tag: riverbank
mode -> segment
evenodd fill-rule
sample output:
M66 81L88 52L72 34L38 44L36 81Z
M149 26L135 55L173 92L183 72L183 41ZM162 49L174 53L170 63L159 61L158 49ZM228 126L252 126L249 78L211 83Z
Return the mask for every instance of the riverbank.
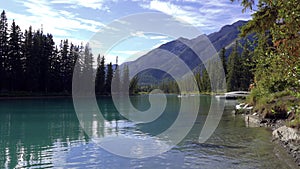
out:
M296 164L300 169L300 132L298 129L292 128L287 126L288 122L288 119L270 119L261 117L259 113L255 112L252 112L253 109L247 109L248 106L244 104L245 105L241 104L241 105L236 106L235 114L242 114L245 118L245 122L248 127L266 127L271 129L272 131L272 137L273 137L272 141L276 143L285 149L285 150L293 159Z
M1 93L0 96L0 100L17 99L37 99L50 98L48 99L55 98L71 98L72 96L71 94L67 93L38 93L20 92L16 92L14 93Z
M64 98L72 98L72 94L70 93L39 93L21 92L18 92L14 93L0 93L0 100L4 100L19 99L47 99ZM101 94L95 94L96 97L111 97L111 95L105 94L99 95ZM135 96L138 94L132 94L129 96Z

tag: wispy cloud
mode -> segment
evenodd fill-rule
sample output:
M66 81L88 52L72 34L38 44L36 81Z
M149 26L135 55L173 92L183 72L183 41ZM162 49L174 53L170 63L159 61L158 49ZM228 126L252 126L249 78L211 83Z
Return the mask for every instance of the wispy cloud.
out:
M218 30L222 26L226 24L231 24L239 19L246 20L250 19L250 13L242 14L241 10L241 6L237 3L232 3L228 0L200 0L202 1L194 0L189 0L167 1L153 0L141 3L140 2L140 6L147 9L163 12L163 13L167 14L198 27L205 32L209 32Z
M54 34L56 42L60 42L58 38L68 38L75 41L86 41L88 37L84 37L84 33L79 36L79 33L75 33L80 31L94 33L106 25L98 21L89 19L81 18L79 14L72 12L53 8L47 1L43 0L29 0L25 1L17 0L16 2L23 5L27 14L26 15L19 13L8 11L7 12L8 17L16 20L16 23L21 26L22 29L26 29L29 27L29 23L34 29L38 29L43 27L44 31L50 33Z
M151 36L148 38L155 40L168 39L170 37L166 36Z
M139 37L147 39L146 38L148 37L143 33L145 32L139 31L135 32L133 32L132 31L131 36L135 37Z
M175 17L183 20L189 23L194 25L199 26L202 24L197 21L197 14L195 11L189 10L184 9L178 5L172 4L174 3L169 2L154 0L146 4L141 4L142 7L145 8L153 10L156 10L164 13ZM194 9L193 6L192 8Z
M10 1L0 1L0 6L7 7L6 11L9 20L15 19L17 24L23 29L27 29L30 25L35 29L43 28L45 33L49 33L54 34L55 42L59 43L61 39L67 38L76 44L89 41L97 32L112 32L105 38L100 38L101 43L97 44L99 48L105 44L119 32L124 30L106 26L105 23L109 23L116 19L126 16L142 12L157 11L170 15L182 21L192 24L200 30L207 34L219 30L222 26L233 23L238 20L246 20L250 19L250 13L242 14L242 8L238 2L232 3L228 0L176 0L172 1L156 0L128 0L124 1L114 0L28 0L12 0ZM120 57L125 56L129 56L137 50L147 51L157 47L171 40L168 36L156 34L150 34L146 32L139 31L130 33L135 42L130 41L121 48L116 48L116 51L119 52ZM118 21L125 27L127 26L125 21ZM119 53L113 53L114 56Z
M69 4L69 7L75 8L84 7L93 9L97 10L101 10L109 12L110 10L108 6L106 5L105 4L105 0L84 0L86 1L80 0L53 0L49 3L56 4Z
M167 36L160 35L150 34L145 34L145 33L141 31L136 31L138 32L133 32L132 31L131 36L136 37L147 39L154 40L162 40L164 39L165 40L170 38Z

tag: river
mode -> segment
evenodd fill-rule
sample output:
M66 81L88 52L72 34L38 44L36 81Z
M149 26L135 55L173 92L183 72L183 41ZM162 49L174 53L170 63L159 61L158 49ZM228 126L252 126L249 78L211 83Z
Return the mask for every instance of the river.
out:
M136 124L120 115L115 108L110 97L101 97L97 100L105 120L101 121L91 121L90 125L85 125L85 130L90 131L92 134L87 135L81 127L74 109L72 99L68 98L44 99L18 99L0 100L0 168L103 168L116 169L120 168L124 169L129 168L149 168L153 169L166 168L211 168L215 169L220 168L254 168L267 169L271 168L275 169L290 168L286 161L278 158L283 156L276 145L271 142L271 132L265 128L250 128L246 127L242 116L234 116L231 112L234 107L235 101L226 101L224 112L216 130L210 138L204 143L198 143L200 131L208 112L212 99L208 96L195 96L200 98L200 109L195 123L186 137L177 145L168 151L153 157L141 158L129 158L116 155L102 148L97 142L93 141L93 137L100 138L109 135L117 135L121 133L128 136L133 137L148 138L165 131L175 121L178 114L180 98L175 95L168 95L168 104L163 114L154 122L147 124ZM140 110L145 110L150 107L147 96L132 96L131 101L136 108ZM121 149L127 146L123 144L115 147ZM152 149L156 147L148 147Z

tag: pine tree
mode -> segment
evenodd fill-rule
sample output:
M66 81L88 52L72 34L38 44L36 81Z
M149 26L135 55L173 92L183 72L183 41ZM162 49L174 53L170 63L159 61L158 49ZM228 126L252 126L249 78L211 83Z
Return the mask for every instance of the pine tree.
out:
M8 55L7 62L8 60L7 69L9 86L10 90L15 91L20 91L22 86L23 86L23 74L22 55L22 34L21 30L18 25L16 25L14 20L13 20L11 28L8 46Z
M139 78L140 77L136 76L132 78L129 85L129 94L132 95L138 94L138 84Z
M97 95L98 94L104 94L105 80L105 59L103 55L102 59L99 53L97 60L97 66L96 79L95 86Z
M30 26L28 30L25 30L24 37L25 37L23 46L23 50L24 64L25 65L24 70L24 76L25 80L24 81L25 85L24 86L24 90L29 91L30 86L30 82L28 81L32 80L30 78L31 75L30 74L31 67L29 66L32 66L30 62L31 58L31 54L33 50L33 38L32 27Z
M37 92L39 91L41 86L40 83L41 71L40 73L41 63L41 55L42 51L41 44L41 34L40 30L38 30L32 34L32 45L29 53L30 53L26 59L26 69L27 79L28 85L27 83L28 89L28 91L33 92Z
M208 73L206 69L202 69L201 83L200 87L202 92L210 92L211 90L211 86L210 79Z
M81 44L78 48L78 54L76 64L78 67L77 71L79 71L78 74L79 76L83 76L84 62L84 57L85 59L84 52L85 49L83 43L82 42Z
M88 42L85 46L83 53L83 61L82 76L81 78L85 84L90 85L94 83L93 68L93 55L90 47ZM95 93L94 91L90 91L88 86L84 85L82 89L83 89L84 92L86 88L88 92L92 92ZM87 93L90 94L92 93Z
M68 39L61 41L60 48L60 57L61 63L60 68L62 89L63 92L67 92L70 88L68 82L69 84L70 78L70 73L72 64L70 60L69 59L69 46Z
M59 52L59 50L57 46L55 46L52 57L49 58L50 65L49 68L49 78L48 87L50 92L60 92L61 85L60 70L60 60L58 56Z
M228 64L227 69L228 67L227 82L227 90L230 91L239 90L240 82L240 61L238 51L238 41L236 41L235 45L229 57Z
M91 52L91 47L90 49L89 43L87 43L84 49L84 56L83 71L84 73L88 73L92 75L93 69L93 56Z
M116 58L116 62L113 78L113 82L114 82L112 87L113 87L114 90L113 91L117 92L115 93L121 94L121 93L122 88L121 90L122 85L121 82L120 71L118 63L118 55Z
M113 76L113 69L111 61L110 64L107 65L107 72L105 84L105 92L106 94L110 94L111 92L111 84Z
M71 43L70 44L70 48L68 52L68 55L66 65L66 91L68 91L68 93L71 93L72 87L72 80L73 76L72 78L73 73L77 58L78 58L78 47L77 47Z
M253 80L253 76L251 71L252 67L252 59L250 53L250 51L249 46L247 41L243 47L243 51L241 55L241 65L242 69L241 70L240 87L241 90L248 90L251 82Z
M6 70L7 64L8 46L8 26L6 14L4 10L3 11L1 14L0 23L0 80L0 91L3 89L8 87L7 81L6 77L7 78Z
M44 93L48 92L47 91L47 84L49 73L49 60L51 53L48 52L49 48L47 42L47 36L43 34L43 30L41 29L39 36L38 34L40 50L39 52L41 53L36 57L39 57L39 69L38 67L39 73L38 79L39 83L39 87L38 91Z
M225 56L226 51L225 47L223 47L220 52L220 56L222 63L222 64L224 71L225 75L227 75L227 65L226 54Z
M44 71L44 75L43 79L45 84L44 85L43 91L47 93L50 89L51 92L51 88L55 83L54 78L52 81L52 75L51 75L53 67L52 68L53 63L51 62L55 61L54 58L56 57L55 48L55 44L53 38L54 37L50 34L47 34L45 37L44 53L45 57L44 66L45 66Z
M130 83L129 70L128 65L125 64L123 70L124 68L122 78L122 92L128 92L129 88ZM133 95L136 86L131 86L133 87L132 90L129 91L131 95L132 93Z

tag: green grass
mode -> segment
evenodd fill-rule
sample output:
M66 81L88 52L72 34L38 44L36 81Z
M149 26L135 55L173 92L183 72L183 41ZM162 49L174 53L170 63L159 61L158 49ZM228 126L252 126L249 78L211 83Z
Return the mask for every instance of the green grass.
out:
M251 93L246 99L247 103L254 106L254 111L258 112L259 113L261 117L265 118L276 119L287 119L287 123L287 125L296 128L300 128L300 109L298 108L295 110L295 106L296 107L300 107L300 99L299 97L295 97L295 95L289 91L283 91L274 93L270 93L262 91L258 89L254 89ZM295 114L294 115L292 119L288 119L288 114L286 113L292 110L296 112L291 112Z

